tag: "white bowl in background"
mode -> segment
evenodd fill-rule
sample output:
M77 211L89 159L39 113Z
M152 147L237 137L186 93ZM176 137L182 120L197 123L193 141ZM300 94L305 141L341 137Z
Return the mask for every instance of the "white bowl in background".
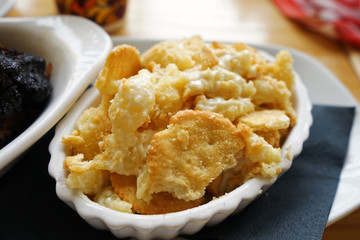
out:
M38 118L21 134L1 149L0 150L0 175L4 173L12 163L55 125L71 107L98 74L108 54L112 48L112 41L108 34L100 27L91 21L84 18L72 16L53 16L55 17L23 18L0 18L0 43L6 47L16 49L17 51L24 52L39 56L45 59L47 63L51 63L53 68L50 79L53 89L52 95L46 107Z
M56 181L56 190L58 197L78 212L79 215L95 228L102 229L108 229L117 237L121 238L126 237L134 237L138 239L149 239L156 238L171 239L180 234L194 234L206 225L213 225L222 221L230 215L242 210L251 202L275 182L276 178L271 179L253 178L231 192L208 203L191 209L173 213L154 215L139 215L120 212L104 207L97 203L92 201L80 191L67 188L65 181L65 172L63 168L63 162L68 153L69 155L71 150L61 143L61 139L63 135L70 134L74 128L77 120L84 110L91 106L97 106L100 101L101 97L95 86L86 91L80 99L66 115L64 119L57 125L55 135L49 146L51 157L49 165L49 173ZM303 142L309 137L309 130L312 123L312 117L311 113L312 105L309 98L307 90L301 81L299 76L295 73L295 85L294 104L297 115L297 124L292 130L283 146L282 159L280 165L283 169L282 173L286 172L290 167L293 162L288 160L289 155L296 156L302 151ZM265 55L271 60L274 59L269 55Z

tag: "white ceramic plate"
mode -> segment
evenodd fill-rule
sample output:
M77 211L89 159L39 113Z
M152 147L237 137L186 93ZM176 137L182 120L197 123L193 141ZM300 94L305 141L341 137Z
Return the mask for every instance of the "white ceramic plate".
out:
M357 111L352 130L351 135L348 153L345 162L336 194L328 219L328 225L342 218L360 206L360 191L359 187L360 179L360 151L359 147L360 141L360 107L356 100L341 82L328 69L315 59L308 55L296 50L282 46L270 45L253 45L258 49L262 50L270 54L274 55L282 49L286 49L292 53L294 60L294 66L295 70L299 75L308 90L312 103L319 104L341 106L357 106ZM160 40L139 39L135 39L119 37L112 37L114 45L125 43L138 47L139 51L144 51Z
M9 48L13 48L19 51L24 52L43 57L47 62L52 64L53 68L50 79L53 86L53 92L47 106L37 120L15 139L0 150L0 175L5 172L5 167L7 167L39 139L52 127L56 124L88 86L97 75L101 68L108 54L112 47L112 42L109 36L102 28L90 21L83 18L71 16L59 16L55 17L27 18L0 18L0 43Z
M17 0L0 0L0 17L5 16L11 9L14 5L16 1Z

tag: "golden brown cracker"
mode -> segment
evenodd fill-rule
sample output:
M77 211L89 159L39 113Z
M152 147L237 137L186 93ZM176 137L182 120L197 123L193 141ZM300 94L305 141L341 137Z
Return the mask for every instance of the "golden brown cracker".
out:
M194 200L203 196L205 187L225 169L232 167L236 164L235 154L243 149L244 144L240 134L236 128L229 120L218 114L207 111L201 111L185 110L180 111L171 118L167 129L157 133L153 136L148 152L148 157L144 171L140 175L138 179L138 197L147 200L151 198L151 194L164 191L169 192L181 199L190 200Z
M116 81L135 75L141 68L141 64L140 55L138 51L135 47L129 45L123 44L124 45L119 45L113 48L109 54L101 71L95 83L95 87L99 89L100 93L104 95L113 95L117 92L118 82Z
M96 155L100 152L99 143L103 138L111 132L111 123L109 117L108 119L107 110L101 105L96 108L90 108L84 111L82 115L78 119L76 125L76 129L69 135L63 136L62 141L63 143L72 147L72 151L74 155L78 154L80 153L84 155L84 160L91 160Z
M136 197L136 192L137 188L136 179L137 179L135 175L130 176L120 175L113 172L110 176L110 180L114 190L118 195L121 200L131 203L133 206L132 208L135 213L146 214L161 214L180 211L195 207L200 205L206 201L202 198L192 201L187 201L178 199L172 196L170 193L164 192L153 194L153 197L151 201L147 202Z
M288 128L290 124L290 120L289 118L285 113L285 111L279 110L273 109L275 110L265 110L255 111L241 117L240 118L239 120L249 126L254 130L252 131L270 131L275 130L284 129Z

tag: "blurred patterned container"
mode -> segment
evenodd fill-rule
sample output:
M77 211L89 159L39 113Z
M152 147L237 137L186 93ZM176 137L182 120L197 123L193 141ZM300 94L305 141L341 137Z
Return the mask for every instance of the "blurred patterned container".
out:
M127 2L127 0L56 0L57 6L60 14L67 14L76 15L80 16L85 17L93 21L102 26L105 30L109 32L113 32L121 29L124 24Z
M360 0L329 0L325 1L313 0L272 0L279 9L288 17L293 20L298 22L309 29L320 33L329 38L349 44L360 48Z

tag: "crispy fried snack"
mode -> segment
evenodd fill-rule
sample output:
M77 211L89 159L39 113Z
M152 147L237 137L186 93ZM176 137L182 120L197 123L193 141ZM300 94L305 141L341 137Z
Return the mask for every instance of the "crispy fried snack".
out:
M260 111L255 111L243 116L239 118L239 121L251 127L254 132L265 139L271 145L276 148L280 147L282 139L287 135L286 129L288 129L290 125L290 118L286 115L285 111L279 110L258 110Z
M151 69L154 64L160 64L164 68L169 64L173 63L177 65L180 70L189 69L198 66L203 69L216 65L219 62L210 49L206 46L204 41L199 36L195 36L188 39L184 39L180 41L168 41L162 42L154 46L142 55L142 62L144 67Z
M115 47L109 54L104 65L102 70L99 75L95 84L102 95L101 103L96 107L90 108L83 113L77 121L76 127L70 135L63 136L62 142L71 147L72 147L74 155L82 153L83 157L83 160L90 160L94 158L94 156L100 152L99 143L107 135L111 132L111 122L107 112L109 107L110 101L114 96L118 89L121 79L129 77L137 73L141 67L139 52L134 47L126 45L121 45Z
M263 110L259 111L256 111L248 114L240 118L239 120L243 123L250 127L255 131L264 131L277 130L284 129L288 128L290 124L290 120L284 111L278 110Z
M111 123L112 128L110 134L104 137L101 146L101 152L95 156L93 160L89 163L95 168L127 175L138 175L146 161L147 147L154 132L150 130L142 131L136 131L149 121L149 114L154 107L155 101L155 96L154 89L151 83L152 75L146 70L141 70L138 75L123 80L120 85L118 91L109 107L108 113Z
M66 185L70 188L80 190L104 206L120 211L144 214L159 214L179 211L204 204L212 197L218 197L236 188L249 179L258 176L271 179L282 171L277 165L281 160L281 145L296 122L296 116L292 101L294 81L291 55L285 51L279 52L274 62L268 62L259 51L245 44L238 43L228 44L214 42L208 45L198 36L178 41L167 41L157 44L141 55L135 48L127 45L116 46L109 55L95 84L102 97L98 105L86 110L78 120L72 134L63 137L63 142L72 148L72 154L65 158L64 167L67 171Z
M109 95L109 99L112 99L115 94L122 79L130 77L138 73L141 68L141 62L139 53L137 49L132 46L128 45L118 45L110 52L102 69L95 83L95 86L100 92L103 96Z
M284 110L289 117L291 121L291 127L296 123L296 114L294 109L292 105L291 94L292 96L291 90L287 87L285 82L281 81L269 76L265 76L260 78L253 81L254 85L257 90L252 100L254 104L261 108L274 109Z
M77 128L73 130L71 135L66 135L62 137L62 142L72 147L73 155L82 154L84 160L90 160L94 158L94 156L98 154L100 150L98 144L103 138L111 132L111 123L106 113L107 111L106 107L102 104L97 107L92 107L84 111L84 112L77 121Z
M114 190L118 195L121 200L131 203L133 212L143 214L161 214L180 211L199 206L205 202L205 198L203 197L193 201L187 201L179 199L166 192L161 192L154 194L152 199L149 203L141 199L137 198L136 194L137 188L136 180L137 180L136 176L126 176L113 173L110 176L110 180Z
M171 118L167 129L157 133L153 136L148 152L148 156L144 171L139 175L137 184L138 186L137 197L146 201L150 200L153 193L164 192L170 192L179 199L190 200L195 200L201 198L204 194L206 186L214 179L221 174L223 170L235 166L237 162L236 158L236 154L241 151L244 146L240 131L227 119L218 114L207 111L199 111L185 110L180 111Z
M253 132L249 126L240 122L237 126L244 141L245 145L244 150L237 156L238 161L236 166L232 168L224 170L220 176L211 183L206 189L215 196L220 196L234 189L242 184L247 180L255 176L260 175L264 177L273 177L281 172L281 169L275 166L281 161L281 148L275 148L271 145L262 137Z

